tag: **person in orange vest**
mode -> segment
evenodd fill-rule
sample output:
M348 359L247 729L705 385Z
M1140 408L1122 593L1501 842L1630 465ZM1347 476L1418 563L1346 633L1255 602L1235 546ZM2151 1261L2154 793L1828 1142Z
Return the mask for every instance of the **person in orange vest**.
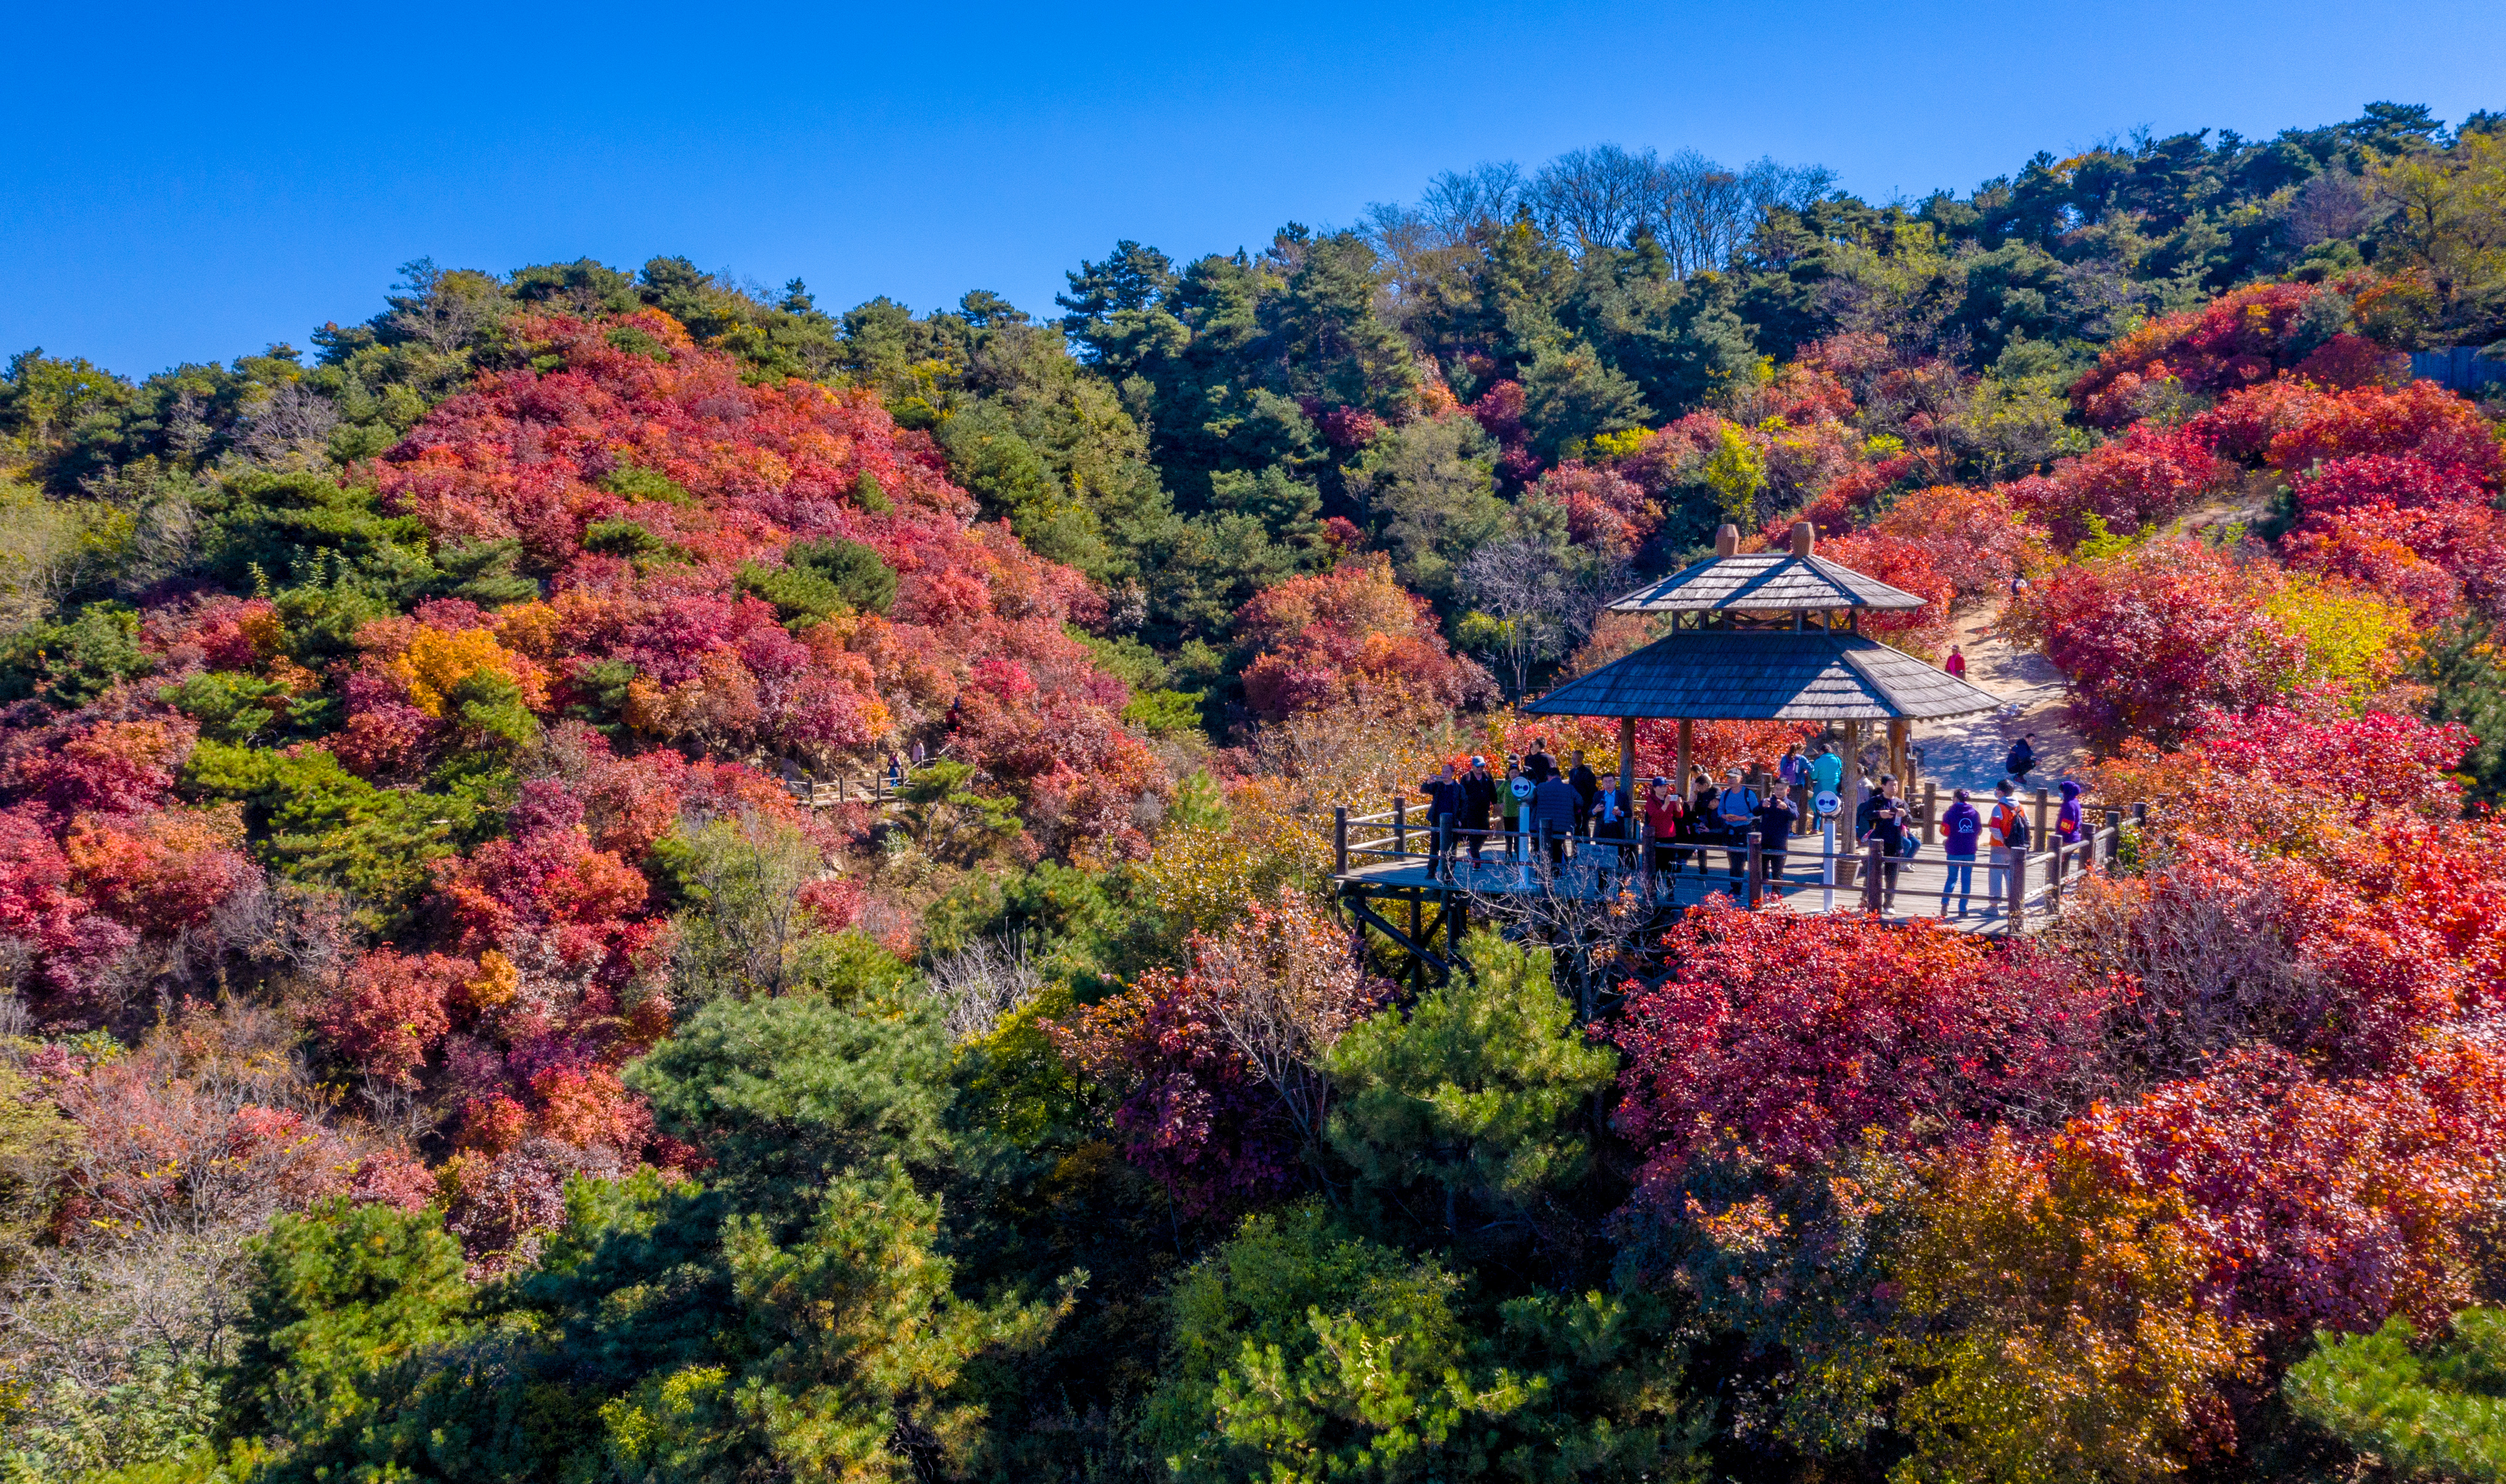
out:
M2016 787L2007 779L1995 785L1995 802L1986 821L1986 835L1990 850L1987 892L1991 904L1987 915L1997 914L2007 900L2005 874L2015 861L2022 861L2029 846L2026 814L2015 798Z

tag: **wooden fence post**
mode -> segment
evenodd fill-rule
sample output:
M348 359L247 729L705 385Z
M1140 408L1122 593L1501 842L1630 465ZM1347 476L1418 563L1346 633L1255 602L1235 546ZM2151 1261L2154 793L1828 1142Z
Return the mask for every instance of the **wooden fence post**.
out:
M1763 863L1761 830L1751 830L1747 836L1747 870L1743 904L1753 911L1759 903Z
M2119 853L2120 835L2123 814L2119 808L2109 808L2103 812L2107 838L2103 848L2104 854L2103 867L2109 875L2113 873L2117 857Z
M2039 788L2033 791L2032 840L2041 843L2049 839L2048 821L2049 795L2047 790Z
M1875 837L1866 847L1863 863L1864 878L1862 885L1863 903L1866 909L1875 913L1882 912L1884 908L1882 878L1883 844Z
M1336 806L1334 810L1334 830L1335 874L1344 876L1348 869L1348 818L1346 806Z
M2015 848L2009 851L2008 900L2007 912L2014 934L2024 924L2028 853L2025 849Z
M1406 838L1408 830L1406 813L1406 799L1396 796L1393 809L1395 849L1396 855L1406 855Z
M1923 784L1923 795L1921 828L1923 844L1929 845L1937 843L1938 798L1938 786L1936 782L1928 780Z

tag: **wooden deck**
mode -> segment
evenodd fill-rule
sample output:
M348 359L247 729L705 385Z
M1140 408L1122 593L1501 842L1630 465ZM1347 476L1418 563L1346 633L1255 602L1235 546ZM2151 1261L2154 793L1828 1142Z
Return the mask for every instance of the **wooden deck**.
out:
M2086 872L2112 868L2123 838L2120 811L2077 845L2028 852L2018 866L1995 866L1987 856L1953 869L1936 843L1922 842L1912 857L1886 863L1871 847L1829 854L1823 833L1792 836L1784 853L1677 840L1668 846L1668 869L1654 843L1572 838L1565 842L1563 866L1553 871L1543 840L1498 830L1487 832L1479 865L1472 864L1466 835L1457 841L1450 866L1434 859L1432 835L1410 823L1405 804L1384 813L1358 817L1335 811L1335 879L1346 899L1384 898L1426 905L1453 900L1551 897L1588 904L1632 897L1651 915L1668 915L1720 894L1747 906L1810 915L1875 910L1890 921L1926 918L1956 931L1998 938L2040 930L2058 915L2064 896ZM1864 883L1875 874L1882 887L1875 894Z
M1675 872L1629 871L1620 865L1615 845L1588 845L1583 859L1571 858L1553 881L1544 861L1530 868L1493 849L1474 867L1465 851L1450 870L1433 869L1425 855L1406 855L1352 866L1334 880L1369 895L1423 894L1430 901L1445 894L1499 898L1554 895L1597 904L1632 889L1640 904L1666 913L1696 905L1718 894L1737 902L1747 896L1746 866L1737 876L1730 872L1725 851L1715 847L1707 869L1700 874L1692 857ZM1928 858L1900 863L1897 892L1880 915L1890 921L1932 920L1955 931L1993 937L2013 935L2011 916L1988 899L1988 863L1978 862L1963 904L1956 894L1942 900L1949 867L1935 846ZM1835 886L1823 881L1822 860L1812 840L1810 850L1787 853L1780 876L1771 871L1759 894L1759 908L1813 915L1866 909L1853 858L1839 859ZM2036 932L2049 924L2059 907L2046 882L2055 858L2050 852L2031 855L2025 911L2018 933Z

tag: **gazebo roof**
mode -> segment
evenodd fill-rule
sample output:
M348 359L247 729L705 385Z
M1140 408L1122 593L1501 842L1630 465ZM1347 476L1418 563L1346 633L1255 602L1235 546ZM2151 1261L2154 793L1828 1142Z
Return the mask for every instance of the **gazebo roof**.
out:
M1921 608L1925 599L1808 552L1808 542L1797 539L1794 552L1722 554L1700 562L1612 601L1608 608L1621 612L1778 612L1856 609L1900 611Z
M1757 551L1739 555L1739 528L1726 525L1714 538L1714 555L1621 597L1608 607L1625 615L1751 615L1756 612L1803 612L1807 609L1920 609L1922 598L1812 553L1809 520L1792 528L1792 551Z
M1972 714L2003 705L2001 698L1859 633L1812 630L1680 630L1612 663L1568 682L1522 708L1532 714L1700 720L1855 721L1926 720Z

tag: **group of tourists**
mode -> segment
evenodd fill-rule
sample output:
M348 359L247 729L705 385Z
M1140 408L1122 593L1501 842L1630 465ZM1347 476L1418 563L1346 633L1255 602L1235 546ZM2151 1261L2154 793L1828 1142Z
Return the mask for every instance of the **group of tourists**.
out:
M1754 833L1764 883L1780 895L1793 837L1815 829L1814 799L1841 792L1847 764L1834 745L1822 745L1814 758L1796 745L1777 762L1773 786L1761 792L1740 766L1730 766L1719 783L1705 767L1695 768L1683 786L1656 774L1636 800L1621 799L1616 776L1596 774L1579 749L1561 770L1543 738L1494 766L1480 754L1459 767L1450 762L1418 788L1426 795L1431 870L1449 881L1463 850L1474 869L1486 866L1488 834L1500 833L1502 860L1511 863L1544 852L1552 871L1563 869L1570 850L1592 853L1597 873L1635 867L1640 833L1652 841L1652 869L1675 876L1692 861L1701 876L1719 852L1733 881L1742 878ZM1986 914L2001 912L2010 860L2030 850L2030 826L2018 793L2035 761L2031 736L2013 745L1987 810L1959 788L1938 822L1947 870L1941 894L1942 916L1954 895L1962 917L1973 903L1975 866L1986 864ZM1882 905L1893 909L1902 866L1919 851L1916 813L1895 776L1867 777L1850 834L1857 848L1882 847ZM2058 845L2076 845L2086 834L2081 784L2065 781L2053 832Z

